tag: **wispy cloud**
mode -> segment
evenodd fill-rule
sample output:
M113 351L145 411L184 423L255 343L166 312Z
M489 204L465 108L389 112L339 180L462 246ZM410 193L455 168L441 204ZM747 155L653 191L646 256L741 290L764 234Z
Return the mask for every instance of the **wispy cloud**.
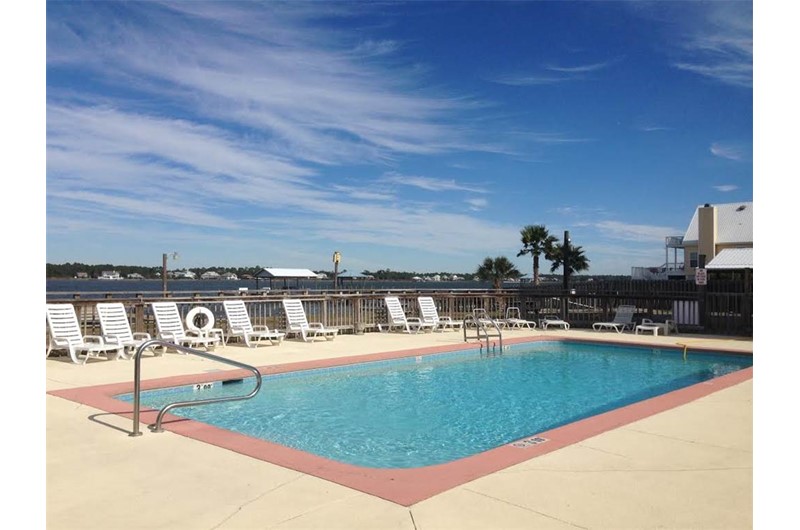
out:
M429 191L464 191L478 193L488 193L488 189L467 185L457 183L454 179L440 179L422 176L404 175L393 173L389 173L383 178L386 182L423 189Z
M610 61L584 65L572 66L567 66L549 65L545 66L545 69L551 71L569 74L583 74L601 70L609 66L612 63Z
M496 83L514 86L527 86L546 85L583 80L589 78L588 74L602 70L614 63L616 61L609 61L597 63L572 66L546 65L542 66L541 71L536 73L530 74L522 73L502 75L491 79Z
M681 38L680 57L673 63L674 67L707 77L726 84L745 87L752 87L753 71L753 15L751 2L710 2L696 4L697 14L687 26Z
M663 242L666 235L672 234L680 231L669 227L627 223L616 221L600 221L593 226L609 237L628 241L649 242L654 242L658 241Z
M488 206L488 201L483 198L472 198L465 201L469 206L471 210L475 211L479 211L484 209Z
M740 147L733 145L716 142L710 146L709 150L713 155L718 157L736 161L739 161L743 159L742 151Z
M716 185L718 186L714 186L714 189L721 192L730 192L739 189L739 186L733 185Z
M672 130L672 128L663 126L650 125L648 126L637 126L636 129L643 132L650 132L667 131Z
M231 238L246 248L274 240L275 231L297 243L297 249L324 241L367 243L448 255L465 255L464 239L494 249L502 240L514 246L516 227L472 218L463 208L453 214L453 198L433 195L427 207L397 196L391 186L412 187L433 192L452 191L485 195L487 188L453 179L385 173L380 166L402 155L470 151L502 152L506 148L494 139L476 140L482 131L470 129L468 117L478 104L470 98L426 91L416 72L396 63L382 63L399 45L390 41L346 42L339 34L315 27L306 5L221 3L160 3L94 4L91 10L72 11L73 5L59 4L60 17L48 27L48 69L56 80L61 68L76 68L103 81L77 90L57 83L48 88L47 129L47 231L65 241L92 226L102 225L104 231L140 241L142 231L173 241L179 239L205 249L211 240L223 243ZM330 186L322 167L367 163L375 173L351 178L352 184ZM481 199L466 199L474 210L486 205Z

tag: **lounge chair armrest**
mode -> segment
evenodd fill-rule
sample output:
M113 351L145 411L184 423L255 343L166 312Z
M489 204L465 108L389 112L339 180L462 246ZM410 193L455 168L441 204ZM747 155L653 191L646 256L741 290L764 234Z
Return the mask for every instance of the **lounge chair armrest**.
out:
M409 317L405 320L410 323L422 323L422 321L420 318L416 317Z
M120 345L122 344L122 341L120 337L116 335L104 335L104 341L109 344L113 344Z
M53 344L58 347L69 347L70 343L68 339L65 338L55 337L51 339Z
M241 334L245 332L245 329L241 327L237 326L231 326L229 332L232 334ZM258 326L254 326L252 330L257 331L258 330Z
M92 335L85 335L84 338L84 342L88 343L91 342L95 342L99 344L105 344L105 342L102 336Z
M198 330L192 330L190 329L185 332L186 335L190 337L204 337L204 333Z
M133 334L133 338L137 340L151 340L151 337L152 338L150 334L145 332L136 332L134 333Z
M325 329L325 327L322 323L318 322L313 322L309 323L309 328L314 329Z
M253 329L254 331L265 332L269 332L270 330L268 326L266 325L253 325Z
M160 339L171 342L177 342L178 339L175 333L170 332L166 332L161 334Z

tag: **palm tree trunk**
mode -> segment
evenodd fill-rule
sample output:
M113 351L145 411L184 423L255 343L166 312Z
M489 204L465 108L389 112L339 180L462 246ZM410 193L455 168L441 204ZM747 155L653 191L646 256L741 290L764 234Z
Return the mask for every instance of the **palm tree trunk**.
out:
M538 255L534 255L533 260L533 279L534 285L539 285L540 283L539 270L539 257Z

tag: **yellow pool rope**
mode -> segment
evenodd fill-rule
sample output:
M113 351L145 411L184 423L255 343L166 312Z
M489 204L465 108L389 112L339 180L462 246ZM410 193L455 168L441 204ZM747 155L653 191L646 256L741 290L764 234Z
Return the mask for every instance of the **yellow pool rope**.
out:
M680 343L676 343L676 345L681 346L683 346L683 359L686 360L687 358L687 351L688 347L686 344Z

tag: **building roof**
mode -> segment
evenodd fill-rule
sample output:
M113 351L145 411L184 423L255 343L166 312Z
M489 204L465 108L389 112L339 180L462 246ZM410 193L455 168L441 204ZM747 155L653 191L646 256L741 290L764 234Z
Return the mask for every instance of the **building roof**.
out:
M255 276L261 278L285 279L308 278L317 278L317 274L308 269L273 268L265 268L258 272Z
M343 273L345 274L340 274L337 276L341 279L360 279L364 280L369 279L374 279L374 275L366 275L358 273Z
M737 203L719 204L712 205L717 209L717 244L730 244L753 243L753 202L738 202ZM684 236L683 243L698 243L699 224L698 219L700 205L695 212Z
M710 262L705 265L707 269L721 270L742 269L753 269L753 248L731 248L721 250Z

